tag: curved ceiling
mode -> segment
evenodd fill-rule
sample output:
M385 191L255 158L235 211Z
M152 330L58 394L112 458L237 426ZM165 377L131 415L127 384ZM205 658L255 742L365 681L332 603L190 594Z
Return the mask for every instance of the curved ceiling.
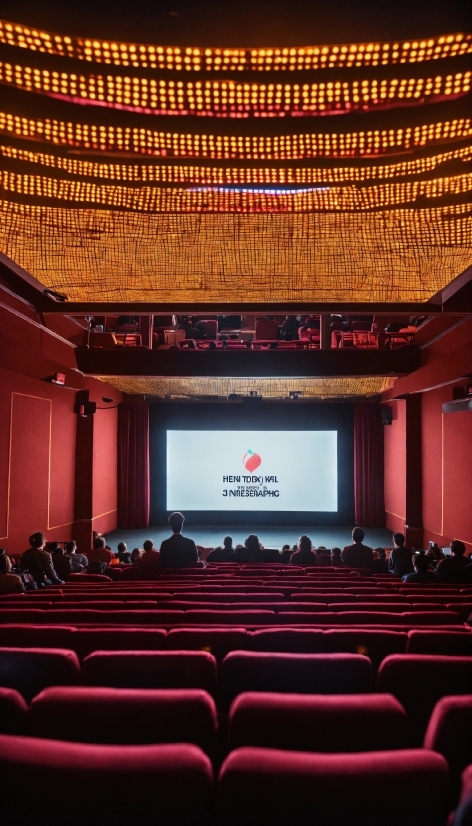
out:
M2 251L49 288L65 294L70 302L139 302L172 306L182 302L253 305L322 302L426 302L472 264L472 143L471 72L472 34L455 32L414 40L264 48L227 48L155 45L61 35L0 20L0 206L3 217L0 233Z

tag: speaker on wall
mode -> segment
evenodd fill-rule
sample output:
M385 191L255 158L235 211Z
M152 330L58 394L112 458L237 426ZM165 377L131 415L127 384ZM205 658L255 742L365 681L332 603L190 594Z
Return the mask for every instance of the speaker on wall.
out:
M381 414L382 424L385 425L391 425L392 423L392 409L389 407L384 407L386 408L381 408Z

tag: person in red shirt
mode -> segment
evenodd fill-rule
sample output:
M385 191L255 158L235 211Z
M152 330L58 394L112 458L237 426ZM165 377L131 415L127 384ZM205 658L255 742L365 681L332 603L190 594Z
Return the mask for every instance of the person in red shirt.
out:
M143 548L144 552L142 556L140 561L142 566L158 566L160 559L160 552L155 549L153 542L150 538L143 543Z
M93 547L87 554L89 562L96 560L107 563L108 566L114 558L112 551L106 548L106 541L104 537L98 535L93 542Z

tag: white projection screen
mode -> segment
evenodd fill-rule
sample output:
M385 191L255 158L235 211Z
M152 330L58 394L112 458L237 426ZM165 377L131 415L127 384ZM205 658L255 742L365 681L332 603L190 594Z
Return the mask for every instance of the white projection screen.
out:
M167 510L209 511L334 512L338 511L337 456L337 430L285 431L167 430Z

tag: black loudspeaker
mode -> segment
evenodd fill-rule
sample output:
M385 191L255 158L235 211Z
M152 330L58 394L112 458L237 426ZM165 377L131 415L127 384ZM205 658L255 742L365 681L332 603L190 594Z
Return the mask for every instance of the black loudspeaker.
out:
M381 414L382 424L385 425L391 425L392 423L392 409L389 407L384 407L386 408L381 408Z

